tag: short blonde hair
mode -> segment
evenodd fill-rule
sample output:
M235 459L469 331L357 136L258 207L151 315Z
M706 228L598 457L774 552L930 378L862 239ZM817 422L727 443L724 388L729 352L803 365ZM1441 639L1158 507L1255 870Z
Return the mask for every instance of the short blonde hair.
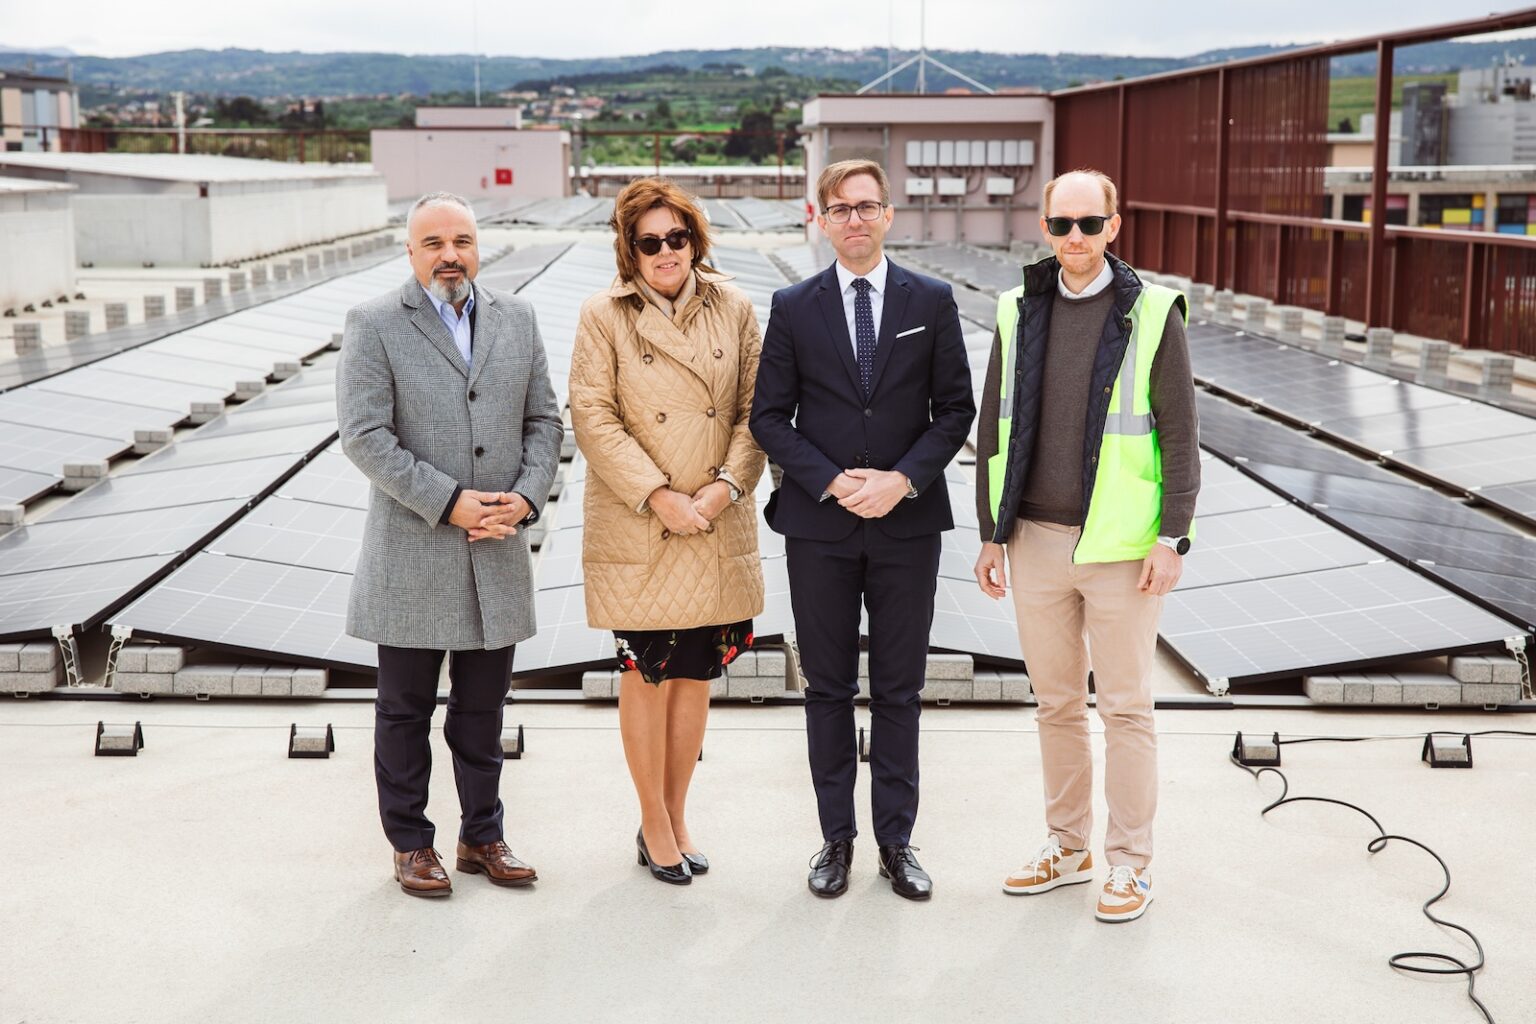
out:
M676 213L690 233L691 265L696 266L708 259L711 240L708 223L696 201L676 183L664 178L648 177L633 180L616 196L614 212L608 224L615 232L614 245L618 274L626 282L639 276L639 267L634 251L634 225L649 210L661 207L669 208Z
M860 175L867 175L873 178L879 187L881 202L888 206L890 202L889 182L883 169L876 161L863 159L841 161L830 164L820 172L816 186L817 201L819 210L826 210L829 196L838 190L848 178Z
M1107 215L1114 216L1118 211L1118 193L1116 185L1106 174L1094 168L1078 168L1055 177L1044 185L1042 200L1042 215L1048 217L1052 195L1056 187L1063 179L1076 175L1083 175L1097 180L1103 189Z

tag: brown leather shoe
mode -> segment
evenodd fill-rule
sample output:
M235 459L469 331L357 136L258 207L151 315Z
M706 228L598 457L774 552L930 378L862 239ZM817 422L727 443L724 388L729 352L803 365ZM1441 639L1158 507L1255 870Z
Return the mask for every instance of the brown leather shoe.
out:
M504 840L497 840L486 845L470 846L460 841L457 846L457 870L465 873L484 874L495 884L505 886L522 886L534 882L537 876L534 868L522 862L513 855Z
M420 897L437 897L451 895L452 881L443 867L438 852L430 847L402 853L394 852L394 876L405 893Z

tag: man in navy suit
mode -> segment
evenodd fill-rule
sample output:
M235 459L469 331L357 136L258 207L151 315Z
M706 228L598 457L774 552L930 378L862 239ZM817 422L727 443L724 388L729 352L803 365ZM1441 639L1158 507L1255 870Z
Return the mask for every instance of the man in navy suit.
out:
M833 267L774 295L757 378L750 430L784 476L764 511L769 527L787 537L787 563L801 662L809 684L805 696L809 757L824 841L808 881L812 893L830 898L846 892L855 834L854 788L858 759L853 703L857 692L861 602L868 614L873 818L882 874L904 898L926 899L933 885L909 846L918 803L918 724L943 531L954 528L943 472L966 440L976 408L957 309L949 286L891 264L881 246L893 219L887 176L873 161L844 161L827 166L817 181L818 223L839 257Z

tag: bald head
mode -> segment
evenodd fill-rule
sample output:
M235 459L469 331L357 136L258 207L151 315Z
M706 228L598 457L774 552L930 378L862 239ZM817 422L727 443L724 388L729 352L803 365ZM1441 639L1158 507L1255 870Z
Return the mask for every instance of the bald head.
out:
M1118 193L1115 184L1107 175L1092 169L1078 169L1059 175L1044 186L1042 208L1046 217L1056 215L1053 211L1053 201L1059 197L1063 203L1071 202L1074 208L1086 205L1100 204L1091 211L1104 216L1114 216L1118 211Z

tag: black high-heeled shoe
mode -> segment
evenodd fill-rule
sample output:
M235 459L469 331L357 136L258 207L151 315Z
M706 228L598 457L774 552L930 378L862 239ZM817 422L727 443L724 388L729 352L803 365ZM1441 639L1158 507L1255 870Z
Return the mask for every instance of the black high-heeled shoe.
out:
M682 852L684 860L693 875L700 875L708 872L709 868L709 863L704 854L698 852L694 853Z
M677 864L669 866L656 864L650 857L643 835L643 830L638 830L636 838L637 850L637 861L639 865L648 867L653 877L661 881L676 885L684 885L691 884L692 878L691 870L685 854L685 859Z

